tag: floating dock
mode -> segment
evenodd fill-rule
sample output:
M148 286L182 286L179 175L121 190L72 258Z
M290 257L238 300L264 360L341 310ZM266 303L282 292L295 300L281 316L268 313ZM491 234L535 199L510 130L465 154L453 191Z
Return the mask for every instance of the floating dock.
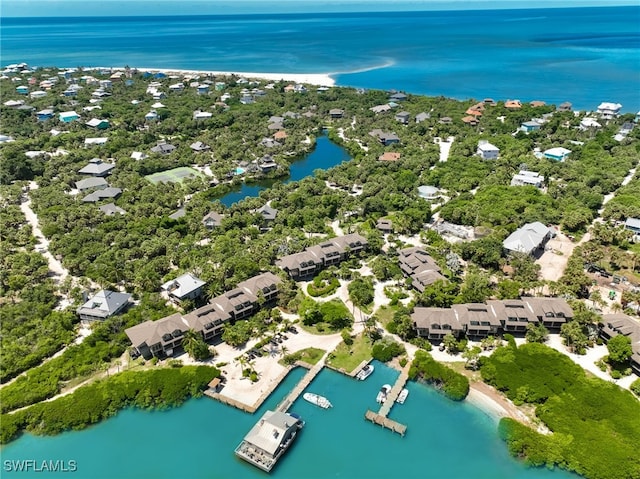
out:
M386 399L377 413L368 409L365 414L365 419L369 420L374 423L399 434L404 437L406 432L407 426L391 419L387 417L394 403L407 382L410 363L408 363L401 372Z

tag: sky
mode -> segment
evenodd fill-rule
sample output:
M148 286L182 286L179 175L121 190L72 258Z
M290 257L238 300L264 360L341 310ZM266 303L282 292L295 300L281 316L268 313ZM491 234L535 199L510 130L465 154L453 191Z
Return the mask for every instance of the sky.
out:
M1 0L0 5L0 17L94 16L178 15L230 14L298 13L329 12L439 10L478 9L574 7L595 6L640 5L640 0L402 0L396 1L382 0L189 0L56 0Z

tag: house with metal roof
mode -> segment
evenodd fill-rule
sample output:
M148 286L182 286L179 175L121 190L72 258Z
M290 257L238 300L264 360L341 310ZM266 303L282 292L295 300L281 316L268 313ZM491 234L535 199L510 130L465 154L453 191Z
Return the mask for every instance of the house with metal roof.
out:
M201 295L203 288L207 283L189 273L186 273L173 280L168 281L161 286L162 290L166 291L169 297L174 300L181 301L187 299L194 299Z
M562 147L554 147L543 152L543 157L557 161L564 162L568 158L572 151Z
M545 178L545 177L536 172L529 171L525 170L520 170L519 173L514 175L511 181L510 186L534 186L538 188L542 188Z
M499 156L499 148L485 140L478 141L477 153L482 159L487 160L497 159Z
M131 294L117 292L106 290L101 290L90 298L82 305L76 311L81 320L102 320L124 311L130 305Z
M508 253L523 253L531 255L535 255L543 251L546 243L552 236L552 231L546 226L539 222L526 224L509 235L503 242L503 246Z
M89 159L89 163L78 171L78 173L83 174L90 175L96 177L105 177L115 168L115 164L106 162L99 158L94 158L90 160Z

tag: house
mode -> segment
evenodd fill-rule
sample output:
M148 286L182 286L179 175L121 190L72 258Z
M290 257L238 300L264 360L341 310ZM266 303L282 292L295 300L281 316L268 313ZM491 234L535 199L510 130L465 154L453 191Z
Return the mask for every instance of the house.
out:
M534 108L538 108L541 107L546 106L546 101L534 100L530 102L530 106Z
M185 86L183 83L174 83L176 84L172 84L168 87L171 92L181 92L184 90Z
M563 298L527 298L515 300L489 300L486 304L476 303L455 305L451 308L428 308L416 307L411 315L413 327L418 336L426 338L432 341L441 341L448 333L458 338L464 334L471 338L481 338L500 333L526 333L527 324L542 324L550 330L558 331L562 324L570 320L573 316L573 311Z
M406 94L399 92L392 94L389 98L390 101L399 102L406 101L408 97L407 96Z
M440 198L440 191L437 187L429 185L422 185L418 187L418 196L424 199L431 201L435 200Z
M357 254L368 246L367 239L356 233L355 233L327 240L317 245L307 248L303 251L285 256L276 261L276 265L285 271L295 280L300 280L314 276L319 270L329 266L338 264L346 259L352 254Z
M202 222L205 227L209 230L212 230L217 227L221 226L223 215L220 214L214 211L212 211L203 217Z
M148 157L145 153L136 151L133 151L129 157L138 161L142 160Z
M145 116L145 120L148 121L154 121L158 119L158 113L154 110L150 110Z
M447 116L440 118L439 121L440 124L451 124L452 122L452 118L450 117Z
M387 219L379 218L376 224L376 228L384 234L394 233L393 232L393 225L391 220Z
M259 144L264 147L269 148L277 147L278 146L283 146L279 142L271 138L266 137L261 140Z
M81 320L102 320L122 312L129 306L131 294L117 292L106 290L100 290L97 294L92 297L85 303L76 310L77 313Z
M102 212L107 216L113 216L117 214L123 215L127 214L125 210L115 205L115 203L108 203L110 204L103 205L98 208L101 212Z
M591 129L601 128L601 125L596 119L588 117L584 117L581 121L579 125L579 129L583 131L585 131Z
M29 93L29 87L27 86L21 85L17 87L16 86L16 91L18 94L22 94L25 95Z
M252 104L255 102L254 98L250 95L246 94L246 95L241 96L240 100L239 100L241 104L246 105Z
M103 162L101 158L94 158L89 161L89 163L77 172L81 174L85 174L97 177L104 177L108 175L115 166L115 164Z
M107 187L102 189L99 189L89 194L82 199L83 202L91 203L95 203L104 199L114 199L120 196L122 192L121 188L111 187Z
M528 186L526 185L534 186L538 188L542 188L545 178L537 172L533 172L525 170L520 170L518 174L514 175L511 181L511 186Z
M612 119L617 117L620 113L622 106L620 103L604 102L597 107L597 111L603 119Z
M76 188L81 192L91 189L97 188L101 188L103 189L109 187L108 182L104 178L100 177L92 177L85 179L81 180L75 183Z
M640 322L625 314L616 313L614 314L605 314L602 318L604 323L600 330L600 337L606 342L616 336L621 335L628 336L631 342L632 354L630 360L630 365L632 370L636 375L640 375Z
M44 109L36 113L36 116L38 121L45 121L50 119L53 117L54 113L53 109Z
M485 140L478 141L477 153L481 158L485 160L489 160L498 159L500 150L497 147Z
M640 219L636 218L627 218L625 222L625 229L632 231L635 235L640 234Z
M430 114L425 112L420 112L422 113L417 114L415 118L415 122L418 123L420 123L429 119L430 119Z
M195 152L202 152L207 151L211 148L210 147L204 143L200 141L196 141L190 145L191 150Z
M408 124L410 116L410 112L402 111L395 114L395 120L403 124Z
M329 116L333 119L338 119L343 118L344 112L344 110L340 109L331 109L329 112Z
M33 99L42 98L48 95L46 91L38 90L39 91L35 91L31 92L29 96Z
M274 221L276 218L278 211L277 209L273 208L267 203L260 208L256 210L255 211L255 212L260 213L265 221Z
M176 301L180 301L188 299L194 299L200 296L204 287L207 283L189 273L186 273L173 280L168 281L161 286L161 289L167 293L170 299Z
M4 105L10 108L18 108L23 105L24 105L25 102L22 100L9 100L5 102L4 101Z
M505 103L505 108L513 110L519 109L522 107L522 103L518 100L507 100Z
M196 110L193 114L193 119L196 120L204 120L212 118L213 114L214 113L198 110Z
M379 161L391 162L395 162L399 160L401 158L401 154L396 152L386 152L381 155L378 158Z
M561 112L572 111L572 103L568 102L562 102L558 107L558 111Z
M503 242L503 246L506 251L510 253L523 253L531 255L535 255L543 251L546 243L552 236L552 231L546 226L539 222L535 222L526 224L509 235Z
M196 87L197 89L198 96L199 95L205 95L209 93L209 85L205 84L200 84Z
M274 170L278 168L278 165L273 158L269 155L264 155L259 161L259 166L263 173L265 173Z
M288 135L285 131L281 130L274 133L273 138L276 140L285 140L288 136Z
M384 105L379 105L369 108L369 110L377 114L386 112L391 110L391 106L388 104L382 104Z
M107 143L108 139L107 137L97 137L93 138L87 138L84 140L84 144L93 146L94 145L103 145Z
M441 270L433 258L420 248L416 247L411 247L399 251L399 266L405 276L409 277L412 281L412 286L421 293L423 292L426 287L438 281L447 280L441 273Z
M465 124L466 124L470 126L477 126L479 123L477 118L473 116L466 116L461 119L461 121Z
M554 147L543 152L543 157L557 161L564 162L568 157L571 153L571 151L563 147Z
M391 144L395 144L400 142L399 137L394 133L384 132L379 129L375 129L371 131L370 130L369 134L380 141L385 147Z
M102 119L98 119L94 118L85 123L85 124L90 127L100 130L102 130L107 129L110 125L108 120Z
M152 153L157 153L163 155L167 155L172 153L176 148L175 146L167 143L161 143L150 149Z
M59 113L59 120L65 123L69 123L79 119L80 115L74 111L65 111L67 112L63 112Z
M520 130L526 133L529 133L535 131L539 131L541 127L541 123L535 120L531 120L529 121L523 122L521 125Z

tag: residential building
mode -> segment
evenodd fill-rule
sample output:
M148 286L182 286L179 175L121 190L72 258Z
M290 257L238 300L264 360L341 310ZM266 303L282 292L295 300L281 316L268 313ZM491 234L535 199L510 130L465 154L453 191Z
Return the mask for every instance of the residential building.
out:
M493 145L486 140L482 140L478 142L477 153L482 159L487 160L491 160L499 158L499 148Z
M85 146L89 146L102 145L106 144L108 140L108 137L95 137L93 138L85 138L84 142Z
M540 130L542 124L535 120L531 120L525 122L521 124L520 130L526 133L530 133L531 132Z
M430 114L425 112L420 112L422 113L417 114L415 118L415 122L418 123L420 123L429 119L430 119Z
M329 112L329 116L333 119L338 119L343 118L344 112L344 110L335 108L337 109L331 109Z
M376 224L376 228L384 234L388 234L393 232L393 225L391 220L387 219L379 218Z
M330 239L319 244L308 248L301 252L288 255L283 257L276 261L276 265L285 271L295 280L301 280L314 276L317 272L326 267L339 264L346 259L352 254L356 254L363 250L368 246L367 239L356 233L346 235Z
M278 211L277 209L273 208L267 203L260 208L255 211L255 212L260 213L265 221L274 221L276 218Z
M36 116L38 121L45 121L50 119L53 117L54 113L53 109L44 109L36 113Z
M369 108L369 110L377 114L379 113L383 113L391 110L392 109L390 105L388 104L381 104L383 105L379 105Z
M546 243L552 236L551 230L543 224L539 222L526 224L515 231L503 241L503 246L508 253L523 253L531 255L536 255L543 251Z
M625 222L625 227L626 229L631 231L637 235L640 234L640 219L638 218L627 218Z
M395 114L395 120L403 124L408 124L410 116L410 112L402 111Z
M214 211L212 211L203 217L202 222L207 230L212 230L217 227L221 226L223 215L220 214Z
M543 157L557 161L564 162L568 158L572 151L562 147L554 147L543 152Z
M109 187L108 182L104 178L100 177L93 177L85 179L76 182L75 184L76 188L81 192L91 189L96 188L101 188L103 189Z
M418 187L418 196L422 198L427 200L432 201L439 199L441 195L439 188L429 185L423 185Z
M173 152L176 148L175 146L167 143L161 143L150 149L152 150L150 151L158 154L167 155Z
M96 177L104 177L111 173L111 169L115 168L115 164L111 163L103 162L103 160L99 158L94 158L89 161L89 163L78 171L78 173L90 175Z
M411 278L413 287L421 293L423 292L426 287L438 281L447 279L440 273L441 269L429 254L420 248L416 247L411 247L399 251L399 265L405 276Z
M635 374L640 376L640 322L626 314L616 313L614 314L607 314L603 315L603 325L600 330L600 336L607 342L615 336L622 335L629 337L632 349L632 355L630 361L632 370Z
M200 296L204 287L207 283L189 273L186 273L173 280L168 281L161 286L162 290L166 291L170 299L178 301L189 299L194 299Z
M120 188L112 187L105 187L107 188L99 189L89 194L82 198L83 202L95 203L104 199L115 199L121 195L122 191Z
M124 311L129 306L131 294L117 292L106 290L101 290L90 298L82 305L76 311L81 320L102 320Z
M558 111L563 112L568 111L572 111L572 103L568 102L562 102L558 107Z
M617 117L620 113L622 106L620 103L604 102L597 107L597 111L603 119L612 119Z
M518 174L514 175L511 181L511 186L534 186L538 188L542 188L545 178L537 172L535 172L524 170L520 170Z
M441 341L448 333L456 337L466 336L475 339L503 333L522 334L526 332L528 324L542 324L549 330L558 331L562 325L573 318L573 311L566 301L561 298L526 297L516 300L491 300L486 303L457 304L449 308L432 308L416 307L411 315L413 326L418 336L435 341Z
M588 117L584 117L581 121L579 125L579 129L585 131L590 129L594 129L601 128L601 125L596 119Z
M67 112L63 112L59 113L59 120L65 123L69 123L73 121L80 119L80 115L74 111L65 111Z
M85 123L88 126L99 130L103 130L109 128L110 125L108 120L94 118Z
M127 213L126 212L125 210L115 205L115 203L110 203L100 206L98 209L103 212L106 216L113 216L117 214L123 215Z
M190 145L191 150L195 152L202 152L207 151L211 148L210 147L201 141L196 141Z
M371 131L370 130L369 134L380 141L385 147L391 144L395 144L400 142L399 137L394 133L385 132L379 129L375 129Z
M505 103L505 108L512 110L520 109L522 106L522 104L520 100L507 100Z
M389 98L390 101L399 102L406 101L408 97L407 96L406 94L399 92L392 94Z

